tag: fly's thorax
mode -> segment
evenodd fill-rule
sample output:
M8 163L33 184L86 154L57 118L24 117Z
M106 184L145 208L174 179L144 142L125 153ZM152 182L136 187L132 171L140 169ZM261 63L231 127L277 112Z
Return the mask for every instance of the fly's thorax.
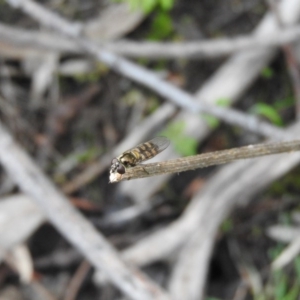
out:
M125 153L118 157L118 160L126 167L134 166L135 165L140 161L139 158L139 153L136 153L132 151L131 152Z

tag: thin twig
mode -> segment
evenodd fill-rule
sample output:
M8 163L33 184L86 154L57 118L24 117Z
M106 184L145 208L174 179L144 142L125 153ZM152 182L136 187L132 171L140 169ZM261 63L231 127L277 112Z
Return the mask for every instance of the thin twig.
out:
M10 4L23 10L42 24L49 26L71 37L89 53L119 73L155 91L160 95L173 102L180 107L194 113L208 113L226 122L266 136L278 139L282 139L286 136L282 130L260 120L256 117L237 111L233 109L210 105L204 102L197 103L196 98L168 82L161 79L155 74L140 66L105 50L101 50L97 45L81 35L79 30L75 30L79 24L74 24L65 20L54 13L49 11L37 3L30 0L5 0ZM56 21L61 18L60 22Z
M64 300L74 300L77 298L78 294L79 291L82 285L84 280L87 276L87 275L91 268L91 265L85 260L83 261L82 261L75 273L73 277L71 279L69 283L65 293Z
M169 103L165 103L155 112L146 118L122 140L119 144L115 146L113 150L106 154L107 155L102 156L100 160L95 162L80 173L62 187L64 193L70 194L91 181L108 168L113 158L119 154L122 150L130 148L134 144L138 144L150 134L148 133L157 131L160 126L175 113L176 109L174 106Z
M284 54L289 73L291 80L296 100L296 115L299 120L300 116L300 76L299 65L296 57L295 50L291 42L287 42L287 43L282 45L282 50ZM282 20L279 11L278 3L277 2L273 0L269 0L268 3L275 16L280 29L284 29L286 26Z
M40 207L54 226L62 233L64 237L78 249L95 268L102 272L120 289L130 298L140 300L149 299L168 299L167 295L159 286L155 284L142 273L137 270L133 270L126 266L118 256L117 252L95 228L71 205L66 197L54 186L37 166L30 158L15 142L0 121L0 162L11 177L18 185L20 189L33 199Z
M298 237L292 241L276 259L272 262L271 267L274 270L282 269L284 267L288 264L295 258L299 255L300 249L300 237L298 234Z
M154 176L171 173L177 173L190 170L194 170L198 168L202 168L214 165L222 164L242 159L251 158L268 155L300 150L300 140L293 141L283 142L265 144L251 145L243 147L203 154L154 163L137 165L137 166L131 168L127 168L125 174L121 175L118 173L111 173L110 178L110 182L117 182L124 180L134 179Z
M263 67L269 64L276 54L276 50L272 48L267 49L256 49L235 54L223 63L218 70L199 87L195 95L196 101L206 101L212 104L216 104L216 99L225 98L229 100L231 106L240 98L259 76ZM143 201L150 198L153 193L167 181L171 177L167 175L151 177L151 183L147 180L140 180L137 187L136 181L125 181L120 184L119 188L122 193L131 198L136 202ZM192 116L188 112L182 111L173 122L183 122L186 128L184 133L200 142L206 137L212 129L208 125L203 119L196 116ZM298 21L300 9L299 0L288 0L281 2L280 9L281 15L290 27ZM267 13L256 26L251 34L259 36L261 35L272 34L278 30L276 21L269 12ZM174 159L176 155L173 149L170 147L161 154L166 158L160 160ZM143 196L141 201L141 191ZM297 139L297 137L289 139Z
M150 42L136 42L127 40L123 40L112 42L103 43L103 47L107 50L123 56L135 58L142 57L149 59L159 59L163 58L168 59L180 58L201 59L211 59L232 54L233 53L244 50L271 47L278 47L297 40L300 38L300 26L293 27L280 30L275 34L271 34L258 36L252 35L243 35L232 38L218 38L210 40L176 42L171 43L169 42L162 43ZM0 23L0 37L2 40L20 47L31 47L55 51L59 51L75 53L81 53L84 51L73 40L67 39L49 32L43 32L35 30L28 30L16 28Z
M288 155L268 156L263 159L258 159L243 161L238 161L220 168L214 175L194 196L183 214L178 219L167 226L163 227L140 240L132 246L123 252L123 257L134 264L143 265L169 258L171 253L185 246L190 238L197 230L199 241L202 237L203 242L208 237L215 236L220 225L237 204L245 206L258 192L265 188L272 182L281 177L294 167L299 164L300 158L300 152L294 152ZM199 253L195 255L206 255L200 268L208 270L210 261L210 256L204 250L201 254ZM193 265L192 262L199 260L190 254L190 262L176 260L176 264L181 263L192 268L199 268L197 264ZM189 285L190 282L185 280L185 274L182 274L181 278L177 278L177 285ZM289 129L291 134L297 134L300 129L300 123ZM200 281L205 281L205 277L201 277L197 286L204 286ZM201 295L203 291L198 290L198 294ZM191 299L201 299L200 296ZM189 287L194 291L194 286ZM187 295L184 299L189 299ZM186 286L184 290L188 290Z
M213 40L203 40L198 42L170 43L165 43L145 42L141 43L129 41L120 41L112 43L108 43L104 45L105 49L126 57L143 57L153 59L157 59L166 58L164 59L177 58L204 59L212 59L232 54L239 51L251 49L274 47L283 45L286 43L300 39L300 27L297 26L292 28L278 31L279 32L270 35L262 36L240 36L233 38L221 38Z
M283 52L285 53L285 57L286 63L288 67L289 73L290 75L296 101L296 115L299 120L300 118L300 76L299 65L297 61L295 53L295 49L290 45L285 45L287 46L282 46Z

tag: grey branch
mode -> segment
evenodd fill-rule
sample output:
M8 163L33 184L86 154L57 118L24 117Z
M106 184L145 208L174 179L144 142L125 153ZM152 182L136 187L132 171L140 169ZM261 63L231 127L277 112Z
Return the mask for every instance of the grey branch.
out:
M195 42L173 43L164 43L146 42L142 43L125 41L121 41L113 43L104 44L105 49L124 56L131 57L141 57L153 59L159 59L164 58L168 59L173 58L179 58L210 59L231 54L243 50L281 46L287 43L300 39L300 27L298 26L293 28L281 30L271 35L261 36L243 36L232 38L221 38L213 40L206 40Z
M110 67L115 71L155 91L161 96L173 102L180 107L194 113L208 113L226 122L266 136L278 139L282 139L286 136L282 130L260 120L256 117L228 108L210 105L205 102L205 98L201 103L197 103L196 99L191 95L168 82L161 79L153 73L125 59L105 50L101 50L96 44L79 34L76 34L76 26L55 14L47 10L37 3L30 0L5 0L10 4L14 6L18 6L31 16L43 24L54 28L59 32L66 34L74 39L85 50ZM61 22L56 22L57 18L61 18Z
M122 40L114 42L105 42L102 46L107 50L123 56L135 58L140 57L151 59L159 59L163 58L167 59L182 58L205 59L210 59L231 54L242 50L273 47L278 47L297 40L300 38L300 25L295 27L279 30L275 33L261 36L249 35L240 36L232 38L221 38L189 42L190 41L170 43L142 42L137 42L126 40ZM20 47L34 47L48 50L80 53L83 52L76 42L70 39L48 32L32 30L19 29L0 23L0 38L3 40Z
M222 164L242 159L253 158L268 155L294 151L300 151L300 140L291 141L265 144L251 145L243 147L209 153L202 154L155 163L137 165L137 166L131 168L127 168L125 174L121 175L117 173L112 173L110 176L110 182L117 182L123 180L135 179L160 175L164 174L175 173L207 167L209 166Z
M116 251L96 229L70 204L68 200L48 179L25 152L15 143L13 139L0 122L0 162L7 172L24 193L31 197L40 207L54 226L60 231L62 235L82 253L96 269L102 272L130 298L140 300L149 299L169 299L165 292L143 274L137 270L132 270L123 263L119 257Z

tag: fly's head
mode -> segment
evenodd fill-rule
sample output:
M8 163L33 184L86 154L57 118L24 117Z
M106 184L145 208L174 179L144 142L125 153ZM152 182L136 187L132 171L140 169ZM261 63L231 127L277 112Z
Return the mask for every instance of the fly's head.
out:
M125 167L119 159L115 158L114 158L111 163L110 173L115 173L124 174L125 172Z

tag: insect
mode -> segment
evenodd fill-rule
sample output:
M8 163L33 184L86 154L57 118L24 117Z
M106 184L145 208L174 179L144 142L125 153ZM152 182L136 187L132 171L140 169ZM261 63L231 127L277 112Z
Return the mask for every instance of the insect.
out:
M120 174L125 174L126 168L133 167L138 164L142 162L152 158L164 150L169 146L170 142L166 137L156 137L144 143L142 143L133 148L126 151L119 156L113 159L111 164L110 173L114 173L116 172Z

